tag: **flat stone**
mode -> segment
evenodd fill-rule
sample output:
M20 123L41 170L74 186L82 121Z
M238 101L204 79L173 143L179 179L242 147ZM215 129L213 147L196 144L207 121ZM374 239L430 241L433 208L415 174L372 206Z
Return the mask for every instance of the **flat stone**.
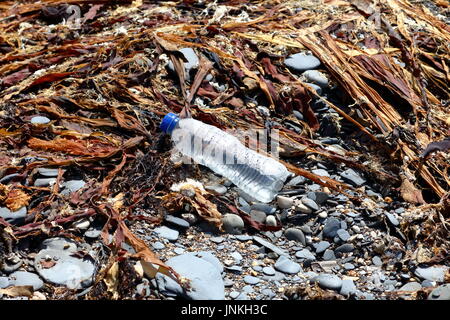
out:
M379 256L376 256L372 257L372 263L376 266L382 266L382 261L380 257Z
M414 292L422 289L422 285L420 283L416 282L408 282L400 288L399 287L398 291L414 291Z
M44 240L41 244L41 249L49 249L58 250L62 251L75 252L78 250L77 243L71 239L66 238L62 237L52 237L54 238L49 238Z
M283 196L278 196L277 199L277 203L279 208L284 209L288 209L292 207L294 202L295 201L291 198Z
M346 279L342 280L342 285L340 289L340 294L346 296L348 296L357 292L357 289L352 279Z
M310 214L312 211L312 209L311 209L305 205L301 203L298 202L296 203L294 208L296 212L302 212L300 213Z
M322 88L326 88L328 85L328 78L323 73L316 70L308 70L304 72L303 71L302 76L305 78L307 82L313 83L318 85Z
M182 296L188 299L195 300L225 300L225 286L221 274L213 264L203 259L196 257L192 253L188 253L171 258L165 263L181 276L190 280L190 291L184 291L183 289L177 282L163 274L159 273L156 274L156 280L159 289L163 294L167 292L178 296Z
M288 228L285 232L285 236L288 240L292 240L300 242L304 246L306 245L306 241L305 236L301 230L296 228Z
M352 169L348 169L339 174L343 179L351 184L356 187L359 187L366 183L366 180L365 180L356 172Z
M243 277L245 278L243 279L245 283L252 285L259 283L261 280L258 278L253 276L247 275Z
M266 219L266 213L262 212L264 211L255 210L251 210L250 213L250 217L254 220L261 223L264 223Z
M299 53L291 55L285 59L284 63L287 67L296 71L300 71L300 72L317 68L320 64L320 60L315 57L315 56L311 54L302 53Z
M43 249L36 256L34 260L34 267L42 278L46 281L56 285L64 285L71 289L78 289L89 286L92 283L95 270L94 261L87 256L86 256L81 259L71 255L74 253L67 250ZM49 261L46 259L50 257Z
M343 241L347 241L351 236L350 235L347 231L343 229L339 229L337 232L337 236Z
M450 284L445 284L438 287L431 292L428 297L428 300L450 300Z
M40 175L48 177L57 177L59 169L51 168L38 168L37 170Z
M327 261L334 260L336 259L335 255L333 251L333 250L328 249L326 250L325 251L323 255L323 260Z
M25 206L15 211L10 211L8 208L4 207L0 207L0 217L4 219L9 223L12 224L18 224L24 222L24 220L27 214L27 209Z
M185 251L183 248L175 248L174 251L177 255L183 254Z
M439 283L444 282L445 275L448 269L448 267L444 266L434 266L432 267L424 268L420 268L420 267L415 270L414 274L420 278L426 280L435 281Z
M207 261L217 268L216 269L221 273L224 271L224 267L221 262L214 254L212 251L199 251L197 252L191 252L188 254L193 254L199 258L203 259Z
M224 268L228 271L230 271L236 273L241 273L243 271L242 267L234 265L235 266L226 267Z
M341 289L343 281L337 276L332 274L321 274L312 280L316 282L324 289L329 289L338 291Z
M99 237L101 235L102 229L100 227L96 226L91 226L84 234L84 236L91 239L95 239Z
M276 296L276 294L270 289L265 289L261 290L261 293L266 296L270 299Z
M319 213L318 216L318 217L322 219L326 219L328 216L327 212L325 211L323 211Z
M50 122L51 120L49 118L42 116L36 116L32 118L31 118L30 122L33 124L46 124Z
M62 184L62 188L64 188L61 192L62 195L67 195L73 192L75 192L83 188L86 184L83 180L70 180L68 181L67 181Z
M237 262L240 263L240 262L243 258L241 254L238 252L235 251L230 254L233 259Z
M311 172L319 176L331 177L330 176L329 174L326 170L322 169L314 169L312 170L311 171Z
M399 222L397 218L393 214L386 212L385 214L388 219L389 222L394 226L398 226L399 224Z
M11 274L10 274L8 278L9 286L33 286L33 289L36 291L42 288L44 284L44 282L40 279L38 275L35 274L30 272L21 271L17 271Z
M210 186L205 186L205 189L214 193L218 195L222 195L226 193L227 192L227 188L225 186L221 185L212 185Z
M269 242L257 236L253 236L253 240L270 250L276 253L281 256L288 255L285 251L276 246Z
M316 249L316 253L321 253L323 252L331 246L330 242L326 241L320 241L320 242L314 245L315 249Z
M305 177L301 176L297 176L293 178L285 185L288 186L297 186L305 183L306 179Z
M240 241L244 241L242 242L248 241L253 239L253 236L245 235L236 235L235 238Z
M56 178L38 178L40 179L36 179L34 183L34 186L39 187L46 187L51 186L56 182Z
M317 203L319 205L323 204L324 203L328 200L329 196L327 193L318 191L316 192L309 192L307 193L307 197L311 199Z
M275 270L274 268L269 266L270 267L264 267L262 268L262 272L266 275L271 276L275 275Z
M9 279L6 277L0 277L0 289L1 289L5 288L9 286Z
M301 271L301 265L289 259L284 256L280 256L276 262L274 266L275 269L281 272L291 274L295 274Z
M185 220L171 215L167 215L165 218L165 220L169 223L181 228L189 228L190 226L189 222Z
M303 249L301 250L296 252L295 256L300 259L315 260L316 260L316 258L314 254L312 253L307 249Z
M192 48L183 48L179 50L184 56L187 60L187 62L184 62L184 66L187 72L188 74L190 70L196 68L199 66L199 61L198 57L195 52ZM170 70L174 71L174 67L172 61L169 61L168 66Z
M352 252L354 250L354 246L351 244L345 243L347 244L344 244L335 249L335 253L345 253Z
M277 226L277 221L275 217L276 216L270 215L266 217L265 224L269 226Z
M301 201L304 205L308 207L314 211L320 210L319 209L319 207L316 202L310 199L305 197L306 198L302 198Z
M224 240L224 238L222 237L212 237L209 239L213 242L218 244L223 242Z
M230 292L229 297L233 299L236 299L240 294L240 292L235 291L231 291L233 292Z
M315 90L318 95L321 95L322 93L322 88L319 86L315 84L306 82L304 84L311 88L311 89Z
M156 250L160 250L165 248L165 245L162 243L158 241L153 243L152 242L152 247Z
M345 270L351 270L355 269L355 266L351 263L345 263L344 266L343 266Z
M244 229L244 222L241 217L235 214L227 214L222 217L223 228L227 233L234 234L241 234L243 229Z
M268 204L262 203L255 203L250 206L251 210L256 210L261 211L269 215L271 215L275 213L277 209L273 206Z
M339 220L335 218L328 218L326 221L325 225L322 232L323 232L323 236L329 238L334 238L337 234L337 233L341 226Z
M170 241L175 241L177 240L179 236L179 232L176 230L171 229L165 226L161 226L154 229L154 232L158 234L158 236L169 240Z
M240 293L238 297L237 296L236 300L249 300L249 298L245 292L241 292L243 293Z

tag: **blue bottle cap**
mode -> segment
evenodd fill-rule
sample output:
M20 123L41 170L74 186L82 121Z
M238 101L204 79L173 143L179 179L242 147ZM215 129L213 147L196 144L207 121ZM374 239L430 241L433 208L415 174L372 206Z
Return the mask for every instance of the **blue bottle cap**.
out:
M179 122L179 116L173 113L168 113L162 120L161 124L160 125L160 129L164 132L170 134Z

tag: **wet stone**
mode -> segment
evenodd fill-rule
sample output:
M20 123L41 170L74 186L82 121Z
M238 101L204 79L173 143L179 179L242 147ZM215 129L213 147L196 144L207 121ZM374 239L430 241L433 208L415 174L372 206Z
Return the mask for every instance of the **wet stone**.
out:
M320 205L324 203L328 200L329 196L327 193L323 192L308 192L307 195L307 197L311 199Z
M320 60L318 59L314 56L310 54L302 53L298 53L292 55L285 59L284 63L287 67L296 71L304 71L314 69L320 66Z
M335 249L335 253L345 253L352 252L354 250L354 246L351 244L344 244Z

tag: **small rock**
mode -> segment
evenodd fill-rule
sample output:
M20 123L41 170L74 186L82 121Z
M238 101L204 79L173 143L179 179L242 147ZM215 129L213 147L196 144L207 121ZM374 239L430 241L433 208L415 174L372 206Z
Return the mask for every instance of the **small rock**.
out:
M379 256L376 256L372 257L372 263L376 266L382 266L382 261L380 257Z
M315 244L316 253L321 253L323 252L330 247L331 244L327 241L320 241L319 243Z
M227 214L222 217L223 226L224 230L228 233L233 234L240 234L244 228L244 223L241 217L235 214Z
M169 222L169 223L181 228L189 228L190 225L188 221L185 220L171 215L167 215L165 218L166 221Z
M350 235L347 231L343 229L339 229L337 232L337 236L343 241L347 241L350 237Z
M326 250L325 251L323 255L323 260L327 261L334 260L336 259L335 255L333 251L333 250L328 249Z
M235 251L231 253L232 258L238 263L240 263L240 262L243 258L241 254L238 252Z
M13 224L19 224L23 222L27 214L27 209L25 206L16 211L11 211L7 208L5 207L0 207L0 217L6 220L8 223Z
M229 298L236 299L240 294L240 292L235 291L231 291L233 292L230 292L229 296L231 297Z
M31 118L30 122L33 124L46 124L50 122L51 120L49 118L42 116L36 116L32 118Z
M321 95L322 93L322 88L319 86L315 84L306 82L304 84L311 88L311 89L315 90L318 95Z
M354 246L351 244L345 243L347 244L344 244L335 249L335 253L345 253L352 252L354 250Z
M314 55L302 53L298 53L292 55L285 59L284 63L287 67L296 71L300 71L300 72L308 70L317 68L320 64L320 60L315 57Z
M337 234L337 232L340 228L340 222L338 219L334 218L330 218L328 219L327 219L326 223L323 229L323 236L329 238L334 238Z
M1 289L5 288L9 286L9 281L7 277L0 277L0 289Z
M301 271L301 266L297 263L289 259L284 256L280 256L276 262L274 266L275 269L281 272L291 274L295 274Z
M445 284L438 287L431 292L428 297L428 300L450 300L450 284Z
M341 173L340 172L340 176L346 181L352 184L353 186L358 187L362 186L362 185L367 182L356 172L352 169L348 169Z
M328 80L326 76L322 73L316 70L308 70L302 73L302 75L307 81L318 85L323 88L326 88L328 85Z
M307 249L303 249L301 250L296 252L295 256L300 259L315 260L316 260L316 258L314 254L312 253Z
M325 289L329 289L338 291L341 289L343 282L338 276L331 274L320 274L320 275L313 279L313 280L319 284L319 286Z
M277 199L277 203L279 208L284 209L288 209L292 207L294 202L295 201L291 198L282 196L278 196Z
M261 223L264 223L266 219L266 213L262 212L264 211L255 210L251 210L250 213L250 217L254 220Z
M156 250L160 250L165 248L165 245L162 243L158 241L154 243L152 243L152 247Z
M253 276L247 275L243 277L245 278L243 279L245 283L252 285L259 283L261 280L258 278Z
M269 215L271 215L275 213L277 209L273 206L268 204L262 203L255 203L251 205L251 210L256 210L261 211Z
M271 250L279 255L283 256L288 254L283 250L279 248L271 243L257 236L253 236L253 240L265 247Z
M56 178L38 178L40 179L36 179L34 183L34 186L39 187L46 187L51 186L56 182Z
M293 178L285 185L288 186L297 186L305 183L306 180L307 179L302 176L297 176Z
M67 195L73 192L75 192L81 189L85 186L86 183L82 180L71 180L67 181L62 184L62 188L64 188L61 192L62 195Z
M277 226L277 221L275 217L276 216L270 215L266 217L265 224L268 226Z
M296 203L294 208L296 212L300 212L302 213L309 214L313 211L310 208L299 202Z
M177 240L179 236L179 232L176 230L171 229L165 226L161 226L154 229L154 232L158 234L161 237L169 240L170 241L175 241Z
M329 173L325 170L323 169L313 169L311 172L319 176L321 176L330 177Z
M422 279L433 281L435 281L439 283L444 281L445 275L448 269L448 267L444 266L432 266L434 267L422 268L417 268L414 273L417 276Z
M236 235L235 238L240 241L244 241L242 242L248 241L253 239L253 237L248 235Z
M227 192L227 188L225 186L221 185L214 185L210 186L205 186L205 189L209 191L211 191L218 195L222 195L226 193Z
M318 217L322 219L326 219L328 216L327 212L325 211L323 211L319 213L318 216Z
M385 214L388 219L388 220L393 226L397 226L399 225L399 221L398 220L393 214L386 212Z
M72 252L76 252L78 249L77 243L73 240L68 238L60 237L52 237L54 238L49 238L44 240L41 244L41 249L51 249L55 250Z
M224 238L222 237L212 237L209 239L213 242L218 244L223 242L224 240Z
M296 228L288 228L285 232L285 236L288 240L292 240L300 242L304 246L306 245L306 241L305 236L301 230Z
M329 196L326 192L308 192L307 195L307 197L311 199L317 203L319 205L323 204L324 203L328 200Z
M270 299L276 296L276 295L272 290L268 289L264 289L260 291L262 292L261 293L266 296Z
M355 266L351 263L345 263L344 265L344 269L347 270L351 270L355 269Z
M420 283L416 282L408 282L400 288L399 287L398 291L418 291L418 290L422 289L422 285Z
M301 201L302 203L314 211L315 211L319 210L319 206L316 203L316 202L308 198L302 198Z
M9 285L12 286L32 286L35 291L40 289L43 287L44 283L39 277L39 276L35 274L30 272L21 271L17 271L9 275L8 281L9 279Z
M57 177L59 169L49 168L38 168L37 170L40 175L48 177Z
M264 267L262 270L263 273L268 276L271 276L275 275L275 269L272 267Z
M342 280L342 285L340 290L340 294L346 296L348 296L357 292L357 289L352 279L346 279Z

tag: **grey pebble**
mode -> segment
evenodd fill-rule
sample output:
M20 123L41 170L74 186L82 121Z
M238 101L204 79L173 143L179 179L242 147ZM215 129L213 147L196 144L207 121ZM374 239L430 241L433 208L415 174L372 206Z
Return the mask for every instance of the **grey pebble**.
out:
M302 259L315 260L316 258L314 254L312 253L307 249L303 249L301 250L296 252L295 256L300 259Z
M37 170L40 175L48 177L57 177L59 169L55 168L38 168Z
M356 172L352 169L348 169L339 174L344 180L352 184L353 186L358 187L362 186L362 185L367 182Z
M445 284L438 287L431 292L428 297L428 300L450 300L450 284Z
M328 249L326 250L325 251L323 255L323 260L327 261L334 260L336 259L335 255L333 251L333 250Z
M8 281L9 279L9 285L12 286L32 286L35 291L40 289L43 287L44 283L39 277L39 276L35 274L30 272L21 271L17 271L9 275Z
M233 299L236 299L240 294L240 292L235 291L231 291L233 292L230 292L229 297Z
M42 116L36 116L32 118L31 118L30 122L33 124L46 124L50 122L50 119L46 117Z
M253 236L253 240L255 241L266 248L270 249L271 250L279 255L287 255L287 253L283 250L269 242L257 236Z
M245 283L252 285L259 283L261 280L258 278L253 276L247 275L243 277L245 278L243 279Z
M165 226L161 226L154 229L154 232L158 234L158 236L169 240L170 241L175 241L177 240L179 236L179 232L176 230L171 229Z
M285 232L285 236L288 240L292 240L300 242L304 246L306 245L306 241L305 236L301 230L296 228L288 228Z
M169 223L181 228L189 228L190 225L188 221L185 220L171 215L167 215L165 218L165 220Z
M408 282L400 288L399 287L398 291L418 291L418 290L422 289L422 285L420 283L416 282Z
M39 187L45 187L53 185L56 181L56 178L39 178L35 180L34 185L34 186Z
M314 245L316 250L316 253L320 253L324 252L327 248L329 248L331 244L327 241L320 241L320 242Z
M156 250L160 250L165 248L165 245L162 243L158 241L153 243L152 242L152 247Z
M240 234L244 228L244 222L241 217L235 214L227 214L223 216L222 221L224 230L228 233L233 234Z
M224 238L222 237L212 237L209 239L213 242L218 244L223 242L224 240Z
M354 246L351 244L345 243L347 244L344 244L335 249L335 252L344 253L352 252L354 250Z
M335 218L328 218L323 229L323 233L324 237L333 238L337 235L338 230L340 229L341 225L339 220Z
M302 198L301 201L303 204L314 211L320 210L319 209L319 207L316 202L308 198Z
M240 241L244 241L242 242L248 241L253 239L253 237L248 235L237 235L234 237Z
M376 266L382 266L382 261L380 257L379 256L376 256L372 257L372 263Z
M311 171L311 172L319 176L321 176L330 177L329 173L327 173L329 172L323 169L314 169L312 170Z
M261 223L264 223L266 219L266 213L262 211L256 210L251 210L250 213L250 217L254 220Z
M325 289L340 290L342 286L342 282L343 282L338 276L331 274L320 274L320 275L313 279L313 280L319 284L319 286Z
M343 229L339 229L337 232L337 236L343 241L347 241L350 237L350 235L347 231Z
M0 207L0 217L4 219L9 223L13 224L17 224L23 222L27 214L27 209L25 206L15 211L10 211L8 208L4 207Z
M357 289L352 279L344 279L343 281L342 279L342 284L340 290L340 294L346 296L348 296L357 292Z
M61 192L62 195L67 195L71 193L71 192L75 192L81 189L85 186L86 183L82 180L70 180L68 181L67 181L62 184L62 188L64 188Z
M7 277L0 277L0 289L1 289L5 288L9 286L9 281Z
M285 59L284 63L287 67L296 71L303 71L317 68L320 64L320 60L315 57L315 56L311 54L301 53L303 52L291 55Z
M265 275L271 276L275 275L275 270L274 268L269 266L270 267L266 267L262 268L262 270Z
M301 271L301 266L297 263L291 260L284 256L280 256L276 262L274 266L275 269L281 272L291 274L295 274Z
M205 186L205 189L209 191L213 191L215 193L219 195L222 195L226 193L227 192L227 188L225 186L221 185L213 185L211 186Z
M423 268L419 267L415 270L414 274L420 278L426 280L434 281L439 282L444 282L444 278L447 271L448 271L448 267L444 266L432 266L434 267Z
M318 85L323 88L327 87L328 85L328 80L326 76L322 73L316 70L308 70L304 72L301 75L305 77L307 81Z

